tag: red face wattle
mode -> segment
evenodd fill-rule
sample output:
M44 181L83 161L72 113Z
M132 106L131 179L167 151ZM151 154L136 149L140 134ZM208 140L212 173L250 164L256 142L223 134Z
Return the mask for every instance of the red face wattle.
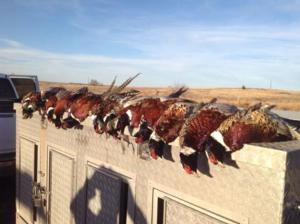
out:
M137 137L135 138L135 142L138 144L142 144L143 142L144 141L142 136Z
M69 127L68 123L67 122L63 122L61 127L64 129L68 129Z
M208 156L210 162L214 164L215 165L219 164L218 163L218 161L214 154L210 153Z
M150 155L153 159L157 160L158 159L158 155L156 154L155 149L150 149Z
M183 165L183 169L184 169L186 173L191 174L193 174L193 171L190 166L189 166L185 164Z
M149 142L150 153L152 158L154 159L158 159L158 157L163 157L163 151L165 144L164 142L160 140L161 141L157 141L153 139L150 139Z

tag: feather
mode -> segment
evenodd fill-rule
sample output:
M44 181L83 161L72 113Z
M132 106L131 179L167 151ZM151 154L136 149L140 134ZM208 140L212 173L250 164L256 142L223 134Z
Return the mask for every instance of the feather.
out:
M281 117L284 121L285 122L293 129L298 130L300 129L300 121L298 120L294 120Z
M217 98L213 98L207 103L209 104L213 104L217 102Z
M262 103L260 102L258 103L257 103L249 107L248 108L246 111L247 113L250 112L257 110L258 110L262 107Z
M106 94L110 92L113 88L116 82L116 78L118 77L115 76L112 82L109 87L103 94Z
M34 92L27 92L29 93L25 94L22 100L22 101L30 97L33 93Z
M185 121L185 119L189 111L193 111L189 108L195 106L194 104L174 103L176 104L173 104L166 110L164 112L158 120L155 125L155 129L154 129L156 134L167 143L173 142L179 135L181 129Z
M88 87L83 87L79 89L72 94L74 95L81 95L89 93L88 92Z
M114 94L119 93L127 86L137 77L142 73L139 73L135 75L136 76L131 77L126 80L119 86L114 89L113 89L105 95L105 98L107 98Z
M66 97L70 95L72 92L67 90L61 90L57 92L55 96L56 96L57 100L61 100L61 99Z
M249 110L245 113L239 112L225 120L220 127L219 130L223 135L224 141L229 148L234 151L242 148L245 143L264 142L268 142L283 141L292 140L293 136L287 124L276 114L268 110L266 110L262 107L259 108L261 109Z
M188 88L187 88L183 86L184 87L181 87L174 92L173 92L167 96L169 97L167 98L177 98L181 96L183 94L188 91Z
M51 96L55 95L59 92L62 91L66 91L66 89L62 87L51 87L46 90L45 91L43 94L43 97L47 99Z
M219 126L228 116L224 113L214 108L212 109L208 107L204 107L189 117L189 118L185 123L180 134L180 140L181 146L186 146L194 148L192 149L203 151L204 149L203 145L207 140L212 132L216 130Z

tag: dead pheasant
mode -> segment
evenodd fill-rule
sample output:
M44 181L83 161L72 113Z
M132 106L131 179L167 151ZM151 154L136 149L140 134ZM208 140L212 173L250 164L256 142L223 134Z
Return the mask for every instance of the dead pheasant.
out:
M115 119L123 108L124 103L133 98L137 96L140 92L136 90L131 90L124 92L123 91L134 79L140 75L140 73L125 80L119 87L113 88L112 84L110 90L105 93L102 97L103 99L101 103L95 112L95 118L93 122L95 130L100 133L105 132L114 136L116 136L115 128L117 120Z
M85 95L80 97L75 101L72 104L69 111L70 115L67 119L64 119L63 124L62 123L63 128L70 128L80 126L80 123L84 121L88 116L92 116L93 125L96 132L99 133L98 125L96 124L95 119L96 121L96 116L95 114L97 113L98 109L103 102L104 100L104 96L108 94L112 89L114 87L116 80L116 76L107 90L101 94L95 94L91 92L90 92Z
M215 103L209 103L202 107L188 118L183 126L181 130L180 137L180 142L181 150L180 155L181 161L186 172L191 173L196 171L197 163L197 157L193 154L206 151L209 159L213 164L218 164L218 160L219 161L223 162L223 156L225 152L225 148L221 145L217 143L214 139L210 137L210 134L218 128L222 122L230 116L236 113L238 110L235 106L227 104ZM191 157L196 159L190 160L186 157ZM185 161L191 161L190 163Z
M32 117L34 112L38 110L41 114L42 107L44 106L44 102L42 101L41 94L40 92L30 92L24 96L21 102L22 106L22 109L23 119L31 118Z
M80 98L81 97L86 95L88 91L88 87L84 87L74 92L70 91L66 91L60 92L57 94L56 95L57 100L54 108L53 109L53 114L55 115L55 119L52 119L52 120L57 128L60 128L61 126L63 117L65 112L68 112L73 102ZM47 114L49 115L50 111L48 108Z
M61 91L65 91L65 89L61 87L52 87L43 92L31 92L25 95L22 100L21 102L22 106L22 110L23 116L24 119L32 117L32 115L35 111L39 111L39 113L42 117L42 121L45 118L47 109L48 101L52 101L52 99L57 93Z
M70 116L67 118L63 120L63 122L62 126L64 129L69 128L76 127L80 127L80 123L82 122L89 116L96 112L96 110L99 106L102 103L103 99L101 94L87 93L86 95L82 96L72 103L69 110Z
M126 106L120 115L118 128L122 133L127 125L132 130L136 128L139 130L134 134L134 136L138 145L145 141L149 139L152 132L155 124L165 110L171 105L177 102L193 102L185 99L178 98L189 89L182 87L181 88L172 93L165 97L151 96L153 97L141 97L127 103Z
M200 107L202 107L202 104L189 103L183 102L179 102L173 104L169 106L169 108L164 111L156 123L154 127L154 131L151 136L149 142L150 154L153 159L157 159L158 157L163 155L163 151L164 145L174 141L179 135L181 129L187 118L196 110Z
M218 140L231 151L235 151L240 149L247 143L269 142L284 141L292 140L294 138L288 125L284 120L274 113L270 111L271 107L263 107L259 104L249 108L247 110L241 111L231 116L222 123L216 132L212 133L212 136L217 140Z

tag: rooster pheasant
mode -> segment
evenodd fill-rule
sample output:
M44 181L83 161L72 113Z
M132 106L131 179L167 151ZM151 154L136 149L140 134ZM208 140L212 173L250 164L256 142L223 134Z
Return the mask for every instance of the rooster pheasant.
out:
M180 137L180 142L181 150L180 155L181 161L186 172L191 173L196 171L197 163L197 155L194 155L200 152L206 152L210 161L214 164L218 164L218 160L219 161L223 162L223 156L225 153L225 148L221 145L217 143L214 139L210 137L210 134L217 129L224 120L238 111L236 107L232 105L217 103L210 103L202 107L188 118L183 126L181 130ZM188 157L195 158L190 160Z
M244 144L249 143L267 142L286 141L291 140L294 138L288 125L284 120L274 113L270 111L270 107L263 107L259 104L239 112L231 116L224 121L216 131L211 135L221 142L226 147L230 149L228 150L234 151L238 150L242 148Z

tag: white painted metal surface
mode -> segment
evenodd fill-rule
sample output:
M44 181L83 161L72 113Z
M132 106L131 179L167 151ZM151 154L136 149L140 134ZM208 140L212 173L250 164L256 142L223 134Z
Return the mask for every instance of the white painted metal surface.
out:
M17 178L19 179L19 188L18 195L17 195L19 203L18 212L22 218L23 219L29 224L32 224L34 220L33 219L33 214L32 193L32 189L34 174L34 157L35 143L25 138L21 138L20 141L19 166L21 171L16 173L18 174Z

